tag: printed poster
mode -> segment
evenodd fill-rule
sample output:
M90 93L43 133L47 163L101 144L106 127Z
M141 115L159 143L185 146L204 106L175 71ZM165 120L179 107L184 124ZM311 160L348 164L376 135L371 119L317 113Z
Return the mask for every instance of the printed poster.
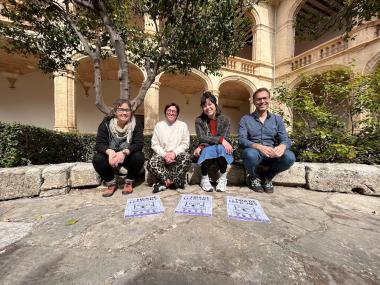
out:
M271 223L260 204L257 200L240 197L227 196L227 206L228 218L233 219L245 221L256 221L260 222Z
M155 195L153 196L144 197L128 199L124 214L124 218L140 217L148 215L151 215L163 213L165 209L164 208L162 204L159 196Z
M212 197L207 195L191 195L183 194L185 195L181 195L181 198L175 210L175 213L180 214L192 215L199 216L212 216Z

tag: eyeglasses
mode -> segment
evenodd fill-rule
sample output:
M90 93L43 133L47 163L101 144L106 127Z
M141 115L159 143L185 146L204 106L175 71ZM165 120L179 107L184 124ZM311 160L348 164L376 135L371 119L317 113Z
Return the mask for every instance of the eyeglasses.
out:
M131 112L131 109L118 108L117 107L116 112L120 113L124 112L128 113Z
M263 98L259 98L253 99L257 102L264 101L268 101L269 99L269 97L261 97Z
M177 111L175 110L167 110L166 113L171 114L172 114L176 115L177 113Z

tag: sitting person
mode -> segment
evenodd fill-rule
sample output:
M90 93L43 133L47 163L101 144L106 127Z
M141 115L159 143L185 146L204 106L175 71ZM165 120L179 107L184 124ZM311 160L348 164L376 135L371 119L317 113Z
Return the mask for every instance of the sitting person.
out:
M155 177L157 181L153 186L153 194L169 188L175 189L179 188L184 189L186 174L191 165L191 159L190 155L187 151L189 147L190 137L187 124L177 119L180 112L179 106L175 103L170 103L164 108L165 120L158 122L155 126L151 142L152 149L156 153L149 161L147 167L149 172Z
M295 161L295 154L290 150L291 142L288 137L283 120L280 116L269 112L270 94L269 90L265 88L259 88L253 95L253 102L256 108L255 112L241 118L239 130L239 143L242 148L242 158L246 171L249 173L251 186L254 191L261 192L273 193L274 189L272 181L275 175L290 168ZM257 171L259 164L269 166L269 170L260 177ZM279 144L275 146L276 140L279 140Z
M227 179L226 175L227 165L233 163L233 149L231 145L228 141L230 133L230 119L226 116L222 115L215 96L211 92L207 91L202 94L201 101L202 114L196 118L195 125L196 132L200 145L194 150L194 155L198 157L198 163L201 167L202 178L200 185L203 190L207 192L213 191L213 187L210 182L208 172L212 164L216 163L220 173L220 177L216 187L216 191L221 192L226 191Z
M130 101L123 99L119 99L114 102L112 112L100 124L97 132L95 149L96 153L92 162L95 169L107 186L103 193L103 197L108 197L113 195L117 188L117 183L114 172L118 168L122 166L127 168L128 170L123 189L121 194L128 194L133 192L133 183L142 167L144 163L144 155L142 151L144 139L143 134L143 125L135 117L132 112Z

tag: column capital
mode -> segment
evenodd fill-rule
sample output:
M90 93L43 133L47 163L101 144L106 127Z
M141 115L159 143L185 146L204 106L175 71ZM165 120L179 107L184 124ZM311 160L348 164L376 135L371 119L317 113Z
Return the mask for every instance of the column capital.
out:
M212 93L215 97L219 98L220 92L219 90L206 90Z
M161 83L162 82L153 82L149 88L153 88L159 90Z

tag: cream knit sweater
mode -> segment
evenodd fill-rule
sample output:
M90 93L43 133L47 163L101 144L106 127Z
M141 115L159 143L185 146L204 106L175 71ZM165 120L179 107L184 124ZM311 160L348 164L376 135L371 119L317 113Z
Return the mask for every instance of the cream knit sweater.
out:
M190 141L190 137L187 125L186 123L181 121L177 120L172 124L170 124L165 120L158 122L155 126L153 134L151 141L153 151L157 154L164 156L168 152L173 151L177 155L182 152L183 152L189 148Z

